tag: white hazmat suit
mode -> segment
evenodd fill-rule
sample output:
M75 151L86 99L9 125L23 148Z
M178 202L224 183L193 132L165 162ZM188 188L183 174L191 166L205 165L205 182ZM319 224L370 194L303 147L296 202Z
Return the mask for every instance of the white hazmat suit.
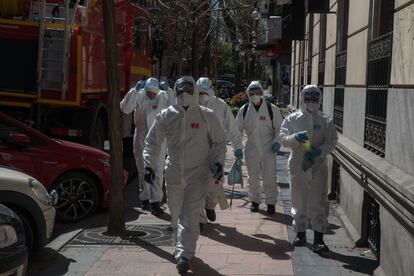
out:
M280 126L283 119L280 111L275 105L270 104L271 110L273 114L273 122L272 122L267 104L263 96L261 98L261 102L260 107L256 110L251 96L249 96L249 90L254 88L264 90L258 81L253 81L248 87L246 91L249 97L249 105L245 104L239 111L236 118L237 124L241 134L245 130L247 135L247 139L245 147L245 159L248 172L248 190L249 200L253 203L260 204L262 201L262 188L265 196L265 203L269 205L276 205L278 195L276 166L277 162L277 154L272 151L272 145L279 142L279 136ZM245 108L248 108L244 117L243 113ZM262 177L262 186L260 184L260 177Z
M166 145L164 142L159 153L160 157L157 164L153 166L155 173L155 180L153 185L150 185L144 181L143 175L144 165L142 156L144 145L144 140L157 115L160 111L168 106L168 99L166 93L163 91L159 91L158 81L154 78L149 78L145 83L144 89L137 90L131 89L123 99L120 104L122 112L128 114L134 111L134 117L135 129L133 145L136 164L138 172L141 192L139 197L141 201L150 200L151 203L161 202L163 197L162 184L163 186L163 175L166 151ZM146 91L151 91L157 93L154 99L150 99L146 94Z
M177 96L177 104L169 106L158 115L145 141L144 158L145 166L150 168L157 165L162 143L166 138L167 142L168 155L166 169L166 178L168 201L168 205L171 212L171 222L176 243L175 257L179 262L182 257L188 260L194 256L199 232L199 222L200 212L204 206L207 184L212 178L211 166L216 163L224 164L226 145L226 135L215 115L211 110L198 105L198 94L195 90L193 95L184 93ZM178 80L174 91L177 91L177 83L183 81L191 84L196 91L196 85L193 77L185 77ZM188 106L187 110L182 106Z
M211 82L208 78L202 77L197 82L197 86L199 91L207 92L209 95L200 95L199 103L204 106L213 110L217 118L227 134L227 138L230 140L233 150L242 149L243 147L242 142L242 138L234 117L225 101L215 96L214 93ZM218 192L217 187L218 185L222 185L223 182L217 183L212 179L208 187L205 203L205 208L208 209L213 210L217 204L217 196ZM207 220L203 209L200 222L205 223L208 221Z
M280 135L282 145L292 149L288 162L288 166L290 174L292 201L292 208L291 212L294 219L294 226L295 232L305 232L308 227L308 219L310 219L311 228L315 231L326 233L328 226L327 218L328 214L327 189L327 165L326 158L328 154L334 150L337 142L337 133L334 125L331 119L325 114L318 110L322 99L320 91L315 85L308 85L300 92L300 109L289 115L283 122ZM302 167L302 163L304 159L305 150L301 143L295 138L295 134L304 131L308 132L310 142L312 146L320 149L320 155L315 158L313 167L305 171ZM304 92L311 89L319 93L319 102L313 107L313 111L309 112L304 102Z

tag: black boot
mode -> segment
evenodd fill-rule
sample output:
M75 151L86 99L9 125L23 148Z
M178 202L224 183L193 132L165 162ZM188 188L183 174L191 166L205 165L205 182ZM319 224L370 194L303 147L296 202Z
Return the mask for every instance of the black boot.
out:
M151 212L154 216L158 216L162 214L163 214L163 210L160 207L160 203L158 202L154 202L152 203L151 204Z
M182 275L186 273L189 269L189 261L188 259L183 257L179 257L177 261L176 267L179 274Z
M209 209L205 208L206 215L208 219L208 220L213 222L216 221L216 214L214 209Z
M142 206L140 207L144 210L148 210L147 211L151 210L151 208L150 201L148 200L143 200L142 202Z
M296 247L300 247L305 245L306 243L306 232L297 232L297 236L295 238L292 242L292 245Z
M270 215L275 214L275 205L271 204L267 204L267 213Z
M328 246L326 246L323 240L323 233L316 231L314 231L314 242L312 247L312 251L315 253L319 254L324 252L328 252L329 250Z
M251 202L250 211L253 212L258 212L259 210L259 204L254 202Z

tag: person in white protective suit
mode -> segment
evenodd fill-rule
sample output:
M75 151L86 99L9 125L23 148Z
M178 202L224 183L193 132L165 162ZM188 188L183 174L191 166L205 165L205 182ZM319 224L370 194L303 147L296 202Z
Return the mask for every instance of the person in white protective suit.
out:
M323 235L328 229L328 224L327 220L328 212L327 189L327 165L326 158L328 154L334 150L337 142L337 133L334 125L331 119L325 114L319 111L320 104L322 99L321 92L317 86L313 85L306 85L300 94L300 109L289 115L283 122L280 135L282 145L292 149L288 163L290 174L292 201L292 207L291 212L294 219L294 229L297 234L296 238L291 243L295 246L302 246L306 244L306 231L308 227L308 220L310 220L310 227L314 232L314 242L312 250L317 253L329 251L329 248L324 244Z
M169 208L171 212L171 222L176 245L174 256L177 261L177 271L183 275L189 268L189 262L195 253L196 243L199 236L199 225L200 213L204 206L207 184L213 178L218 179L222 178L226 147L226 135L219 121L211 110L198 105L198 94L196 84L193 78L189 76L178 79L175 84L174 90L177 95L177 104L170 106L162 111L157 117L154 124L145 140L144 159L146 169L145 178L150 182L154 177L153 167L158 163L162 142L166 139L168 152L166 171L166 182Z
M212 109L226 132L227 137L230 141L236 158L241 159L243 158L243 149L241 134L236 124L234 116L225 101L215 96L210 79L205 77L200 77L197 82L197 85L199 93L199 104L208 108ZM218 183L212 180L209 182L205 203L205 213L202 209L200 223L205 224L207 220L214 221L216 220L216 214L214 209L217 204L217 185L222 185L222 182Z
M135 110L134 118L135 126L135 130L133 146L137 169L139 174L139 182L141 191L139 196L143 203L143 209L150 210L152 214L158 216L163 213L161 206L163 195L162 187L164 178L163 175L166 151L166 144L163 143L157 165L153 167L155 171L155 177L154 184L150 185L144 181L143 173L144 167L142 156L144 145L144 140L158 113L169 105L165 90L160 92L158 80L154 78L149 78L145 83L142 89L131 89L123 99L120 105L123 112L128 114Z
M277 201L278 194L276 164L277 164L277 154L280 148L279 139L280 126L283 120L280 110L274 105L268 102L264 99L262 85L257 81L252 81L246 91L250 101L241 107L237 115L236 120L238 126L241 134L245 129L247 136L247 141L245 147L245 159L248 172L248 195L251 202L250 212L258 212L260 203L262 202L262 189L265 196L265 202L267 205L267 213L271 215L275 213L275 205ZM262 179L262 187L260 184L260 176Z
M170 105L172 105L176 103L176 97L174 92L170 87L167 81L161 81L160 84L160 89L166 92L168 99L169 106Z

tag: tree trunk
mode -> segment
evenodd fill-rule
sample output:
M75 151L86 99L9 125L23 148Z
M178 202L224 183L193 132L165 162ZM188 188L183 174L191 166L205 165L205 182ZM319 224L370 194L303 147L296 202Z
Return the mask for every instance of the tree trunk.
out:
M115 27L115 21L114 0L102 0L103 6L106 56L107 70L107 78L109 117L109 130L111 174L109 215L108 234L116 236L123 236L125 231L124 210L123 185L123 178L122 169L123 165L122 154L122 139L120 130L121 124L121 116L119 104L119 84L118 75Z
M199 76L199 53L198 55L199 49L199 40L198 27L198 23L194 23L194 25L192 33L192 61L191 68L192 68L191 72L194 79L197 80Z

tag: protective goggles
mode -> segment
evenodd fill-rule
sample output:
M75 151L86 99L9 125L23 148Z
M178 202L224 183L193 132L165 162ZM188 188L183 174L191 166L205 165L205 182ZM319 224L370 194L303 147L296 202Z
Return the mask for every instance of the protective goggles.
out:
M319 92L312 90L308 90L310 91L305 91L304 94L304 102L319 102L320 95Z
M195 94L194 93L194 87L192 83L190 82L183 81L181 82L177 82L175 86L176 94L179 95L183 93L187 93L191 95Z
M263 91L258 87L251 87L253 88L249 88L248 93L250 95L262 95Z

